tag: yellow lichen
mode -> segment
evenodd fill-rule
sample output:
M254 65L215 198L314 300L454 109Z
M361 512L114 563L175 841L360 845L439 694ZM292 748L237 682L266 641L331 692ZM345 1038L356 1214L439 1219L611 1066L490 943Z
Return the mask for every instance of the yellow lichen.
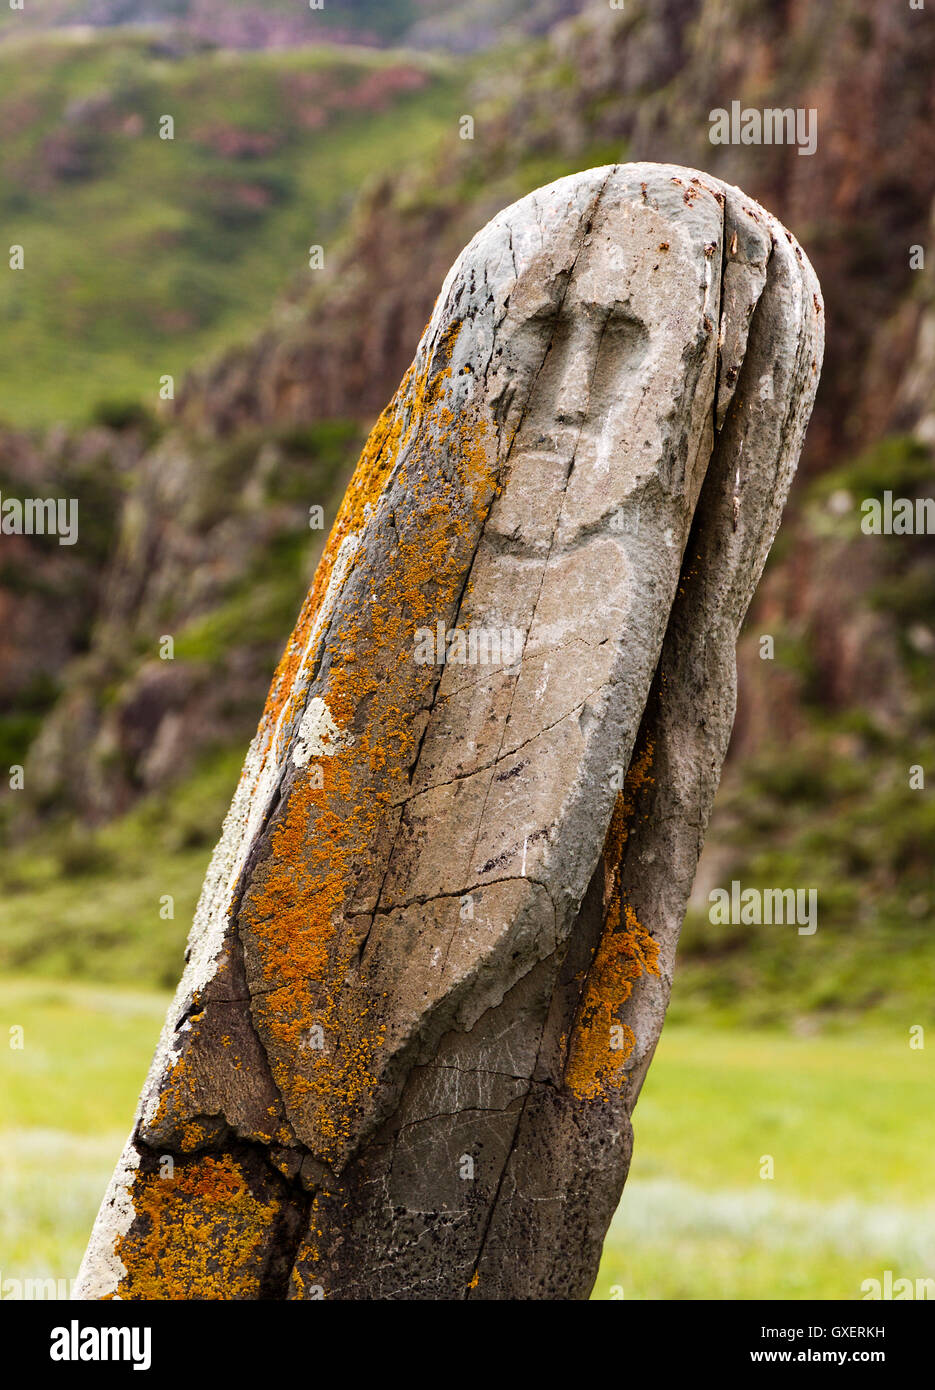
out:
M136 1174L129 1194L137 1217L129 1231L115 1242L115 1253L128 1270L117 1291L121 1298L148 1300L221 1300L254 1299L259 1296L263 1249L268 1237L269 1227L279 1210L279 1200L255 1196L234 1157L208 1155L177 1165L174 1177L162 1177L158 1173Z
M388 479L397 469L401 492L411 497L415 524L396 526L396 545L382 557L379 589L362 611L347 611L333 621L327 640L327 677L320 692L335 722L354 737L297 778L271 836L271 853L257 870L241 905L241 918L259 962L265 986L253 1004L260 1025L268 1040L272 1072L291 1115L304 1114L322 1157L337 1158L351 1135L354 1116L376 1084L375 1061L386 1031L374 999L352 985L359 937L347 927L347 909L361 874L389 825L394 804L416 755L419 730L412 717L424 702L429 673L413 661L413 632L456 606L473 544L496 484L489 464L485 422L466 410L455 413L448 404L449 362L458 331L455 324L434 355L419 375L410 372L365 448L312 590L321 594L337 543L376 509ZM278 689L293 681L292 700L303 698L293 654L305 648L314 605L311 595L277 676ZM310 1046L309 1029L321 1026L326 1046ZM420 436L405 454L417 423Z
M626 1067L635 1042L633 1031L621 1018L621 1008L631 996L634 984L644 973L658 975L658 945L625 899L621 871L625 845L628 839L640 791L655 780L649 776L653 753L653 744L648 741L632 760L623 787L616 801L602 855L605 875L604 922L600 940L587 974L574 1025L564 1072L565 1083L579 1099L607 1101L611 1092L619 1091L626 1082Z

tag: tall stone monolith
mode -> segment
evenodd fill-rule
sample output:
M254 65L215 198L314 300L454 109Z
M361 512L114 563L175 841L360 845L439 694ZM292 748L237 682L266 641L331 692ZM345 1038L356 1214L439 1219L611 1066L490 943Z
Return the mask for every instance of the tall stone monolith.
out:
M79 1277L80 1297L139 1299L558 1299L587 1297L629 1163L632 1110L664 1020L676 942L734 717L736 637L780 519L816 390L824 337L818 282L792 235L742 192L692 169L634 163L596 169L558 181L510 206L478 234L452 267L404 382L372 431L276 675L197 908L183 977Z

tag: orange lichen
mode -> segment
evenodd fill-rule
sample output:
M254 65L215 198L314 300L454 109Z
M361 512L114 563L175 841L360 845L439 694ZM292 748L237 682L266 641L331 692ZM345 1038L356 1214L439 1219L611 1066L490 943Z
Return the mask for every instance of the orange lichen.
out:
M621 872L624 852L641 790L655 780L649 776L653 753L653 744L649 741L634 755L613 812L602 855L605 875L604 927L587 975L574 1024L564 1075L565 1082L578 1098L591 1101L609 1099L609 1091L619 1091L626 1082L626 1066L636 1041L633 1031L621 1018L621 1009L632 994L634 983L645 973L658 975L658 945L625 899Z
M204 1126L195 1122L186 1122L182 1127L179 1144L182 1153L191 1153L203 1146L206 1141L206 1132Z
M182 1041L183 1050L166 1069L160 1087L158 1104L151 1119L143 1127L148 1141L174 1145L183 1153L191 1153L213 1142L217 1134L217 1125L211 1117L201 1118L207 1104L202 1085L204 1067L198 1065L202 1058L201 1048L203 1028L199 1026L209 1017L204 1009L191 1020L192 1026ZM274 1123L255 1126L250 1132L241 1127L238 1131L242 1138L264 1143L289 1142L292 1136L276 1123L282 1117L276 1105L267 1110ZM231 1052L225 1060L235 1071L241 1071L246 1063L237 1053L231 1038L226 1035L220 1041ZM206 1026L209 1032L212 1024L209 1019ZM214 1104L208 1101L213 1114Z
M154 1132L162 1131L168 1122L177 1124L198 1111L194 1073L179 1055L167 1069L162 1080L158 1103L149 1128Z
M324 1233L323 1226L318 1224L327 1220L322 1214L322 1201L317 1193L310 1204L307 1227L303 1244L292 1270L289 1295L291 1299L304 1300L310 1296L310 1290L316 1290L320 1298L326 1298L325 1275L319 1243Z
M174 1177L165 1178L156 1173L136 1174L129 1193L137 1216L128 1232L115 1242L115 1253L128 1270L117 1291L121 1298L161 1300L222 1300L255 1299L259 1296L265 1244L281 1203L276 1198L255 1196L234 1157L205 1155L177 1167Z
M349 905L379 873L380 847L385 858L394 805L407 784L419 737L412 715L427 705L437 673L413 661L414 632L455 608L496 480L489 465L485 421L466 409L456 413L449 406L450 359L459 327L452 327L420 374L410 373L370 437L312 589L321 595L337 542L376 512L387 481L396 470L402 495L410 497L411 517L395 521L395 546L381 555L378 588L363 607L338 614L329 629L320 694L336 724L353 736L296 779L271 835L271 854L256 870L241 907L241 923L265 981L253 1009L269 1052L273 1074L294 1123L300 1115L319 1155L336 1160L351 1137L354 1117L376 1084L375 1062L386 1031L376 1000L354 982L362 923L349 921ZM274 685L296 688L282 698L299 703L305 696L294 654L304 650L313 618L307 604ZM315 1047L309 1035L315 1024L323 1030L324 1046ZM265 717L278 717L275 697Z

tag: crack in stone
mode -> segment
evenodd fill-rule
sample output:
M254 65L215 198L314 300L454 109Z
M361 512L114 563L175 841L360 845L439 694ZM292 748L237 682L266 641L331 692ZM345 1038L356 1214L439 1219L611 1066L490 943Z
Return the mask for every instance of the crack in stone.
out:
M474 576L530 619L517 668L482 672L440 694L447 666L421 676L404 714L417 722L399 774L409 787L380 814L380 864L346 874L338 937L357 949L358 971L381 920L399 914L378 936L386 951L361 981L330 964L307 983L309 1006L341 990L386 1028L386 1053L367 1057L362 1095L333 1086L336 1116L352 1115L339 1172L298 1141L245 1137L227 1116L229 1094L252 1123L250 1075L221 1083L209 1045L201 1120L217 1126L204 1151L252 1155L248 1170L278 1183L289 1219L263 1250L276 1279L262 1296L300 1298L309 1268L331 1296L432 1297L583 1296L605 1207L624 1181L631 1139L628 1119L662 1024L678 931L729 732L736 633L772 539L807 421L821 353L818 291L802 253L734 190L690 179L719 202L718 213L681 195L687 173L667 166L615 165L516 206L464 262L422 342L429 367L442 369L442 328L458 320L475 381L456 392L490 409L497 489L460 553L447 611L466 621ZM642 978L618 1004L636 1037L623 1091L593 1098L564 1073L605 920L601 825L609 791L600 780L600 759L628 747L630 769L647 729L656 749L652 788L629 827L614 882L659 946L658 979ZM643 510L631 599L572 568L623 502ZM271 826L294 786L288 744L233 889L224 941L243 970L244 897L269 849ZM264 1078L260 1100L289 1115L253 1018L254 1007L281 987L247 979L244 995L209 995L204 1006L237 1006ZM541 645L532 638L541 609L543 639L565 633L565 564L570 605L603 601L628 615L618 639L571 634ZM582 738L549 741L574 748L555 786L537 773L500 796L499 781L529 766L537 740L577 718ZM456 1132L475 1123L486 1166L481 1186L463 1199L445 1170ZM524 882L530 890L493 892L481 924L462 929L450 905L467 896ZM665 278L642 275L640 258L670 226L680 230ZM634 365L626 319L650 332L658 312L671 327ZM483 754L478 766L419 788L418 778L470 757L476 717ZM306 707L338 621L336 609L324 620L304 694ZM512 872L527 823L535 826L534 876ZM583 254L613 182L621 231L605 217L592 255ZM105 1219L91 1239L104 1268L93 1288L112 1276ZM735 267L729 229L749 213L761 230L748 229ZM561 652L562 679L540 705L546 665ZM561 374L562 400L540 402L553 370ZM781 396L775 406L757 389L765 371ZM338 1045L350 1055L356 1035L341 1022ZM458 807L480 806L476 823L458 824ZM410 803L451 787L420 815ZM132 1175L109 1201L132 1201ZM131 1151L153 1162L157 1150L141 1140ZM382 487L396 486L408 447ZM430 892L433 882L467 882L453 891ZM730 386L722 426L717 425L719 396ZM435 806L445 808L443 832L436 840ZM141 1109L160 1098L157 1075ZM462 797L461 786L474 776L487 778ZM449 482L453 456L435 462ZM605 666L612 674L580 695ZM182 999L181 1026L196 1007ZM712 258L719 225L720 265Z

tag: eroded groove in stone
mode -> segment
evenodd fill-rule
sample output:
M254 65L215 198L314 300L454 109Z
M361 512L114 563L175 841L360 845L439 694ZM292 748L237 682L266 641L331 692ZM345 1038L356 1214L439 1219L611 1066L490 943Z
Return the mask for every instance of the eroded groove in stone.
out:
M673 166L623 164L566 178L508 208L478 234L451 269L409 372L370 437L277 674L199 904L183 979L80 1274L83 1297L565 1298L586 1296L630 1159L630 1114L665 1014L674 948L733 718L735 639L779 521L817 385L822 339L819 287L793 238L737 189ZM154 1173L159 1154L173 1159L174 1178Z

